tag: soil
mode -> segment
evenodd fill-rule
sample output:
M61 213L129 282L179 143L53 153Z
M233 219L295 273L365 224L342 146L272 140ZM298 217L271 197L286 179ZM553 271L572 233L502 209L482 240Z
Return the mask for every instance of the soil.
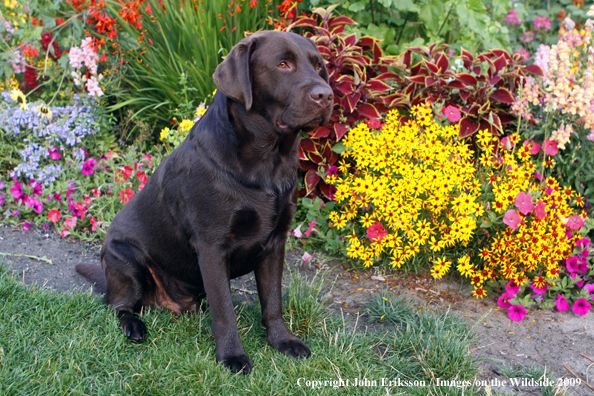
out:
M430 276L399 273L387 275L376 275L371 269L365 272L353 271L346 265L337 260L326 261L316 254L311 262L304 262L301 258L302 252L290 251L287 255L287 266L310 279L319 271L325 271L326 286L322 293L327 299L328 309L341 315L352 325L357 324L358 328L378 327L366 320L361 303L382 288L389 288L392 292L406 296L412 304L434 311L449 309L467 319L479 336L471 352L481 359L481 378L492 383L506 379L498 368L503 364L529 366L534 365L545 366L557 378L574 379L576 375L591 385L590 389L586 384L570 387L570 393L579 396L594 395L594 315L590 313L582 318L573 314L534 309L530 310L521 323L512 322L490 297L478 302L455 281L435 282ZM60 292L71 290L86 292L92 289L88 281L74 271L74 265L82 262L99 264L100 244L74 241L62 238L57 233L32 227L26 232L0 223L0 255L5 257L5 263L26 283L37 283ZM252 300L256 298L254 276L250 274L232 281L235 298ZM492 389L512 394L540 395L541 391L536 387L493 386Z

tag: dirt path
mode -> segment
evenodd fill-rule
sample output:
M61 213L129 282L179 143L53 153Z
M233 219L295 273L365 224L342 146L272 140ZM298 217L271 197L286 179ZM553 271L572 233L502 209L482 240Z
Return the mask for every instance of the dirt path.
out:
M405 295L415 304L431 310L449 309L468 319L469 323L476 323L485 313L489 315L478 323L474 329L480 336L473 353L485 360L481 363L483 378L490 381L505 379L498 368L502 363L546 366L557 377L573 378L564 365L594 386L594 362L587 357L594 359L594 315L579 317L571 313L560 313L547 310L531 310L521 324L509 320L506 313L498 308L494 300L488 298L481 302L469 297L469 290L460 290L458 283L436 283L428 276L404 274L400 273L384 277L384 281L372 279L373 272L351 272L337 260L325 262L316 258L308 263L302 262L300 252L293 251L287 254L287 265L310 278L320 269L327 270L325 295L329 298L329 309L343 315L353 324L358 313L364 312L360 303L383 287L387 287L395 293ZM89 283L74 271L74 265L83 262L99 264L100 245L65 240L55 233L33 228L27 232L0 224L0 253L11 253L4 260L19 277L27 283L37 282L58 291L76 289L84 292L90 289ZM237 296L253 299L256 288L253 275L247 275L231 282ZM537 388L508 386L492 388L510 394L540 394ZM594 395L593 391L583 384L569 389L577 396ZM364 316L359 319L359 326L369 325ZM44 260L34 259L18 255L30 255Z

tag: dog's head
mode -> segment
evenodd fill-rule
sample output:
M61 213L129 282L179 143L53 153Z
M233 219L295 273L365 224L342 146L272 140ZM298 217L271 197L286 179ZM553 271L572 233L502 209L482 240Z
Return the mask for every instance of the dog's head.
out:
M268 119L278 133L286 133L298 130L313 130L316 126L328 124L333 106L333 93L328 83L328 74L322 58L314 43L308 39L293 33L274 31L262 31L254 34L238 43L215 71L213 78L218 88L228 97L244 105L247 112L254 112Z

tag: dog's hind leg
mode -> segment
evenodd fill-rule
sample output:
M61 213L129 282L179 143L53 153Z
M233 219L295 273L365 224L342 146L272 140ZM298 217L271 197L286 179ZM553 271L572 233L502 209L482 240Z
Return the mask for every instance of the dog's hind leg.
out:
M147 329L145 325L134 313L140 309L146 286L141 284L139 277L143 271L134 254L133 250L124 244L111 242L109 243L102 256L102 264L104 269L107 282L106 293L103 301L117 311L117 315L120 321L120 325L128 338L134 341L142 342L146 339Z

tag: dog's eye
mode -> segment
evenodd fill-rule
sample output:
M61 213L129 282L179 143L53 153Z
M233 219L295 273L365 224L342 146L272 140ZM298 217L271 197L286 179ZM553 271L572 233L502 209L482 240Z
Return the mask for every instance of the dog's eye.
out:
M282 68L290 68L289 64L285 61L281 61L283 62L279 63L277 67Z
M317 63L316 67L316 71L318 71L318 72L322 70L322 66L321 63Z

